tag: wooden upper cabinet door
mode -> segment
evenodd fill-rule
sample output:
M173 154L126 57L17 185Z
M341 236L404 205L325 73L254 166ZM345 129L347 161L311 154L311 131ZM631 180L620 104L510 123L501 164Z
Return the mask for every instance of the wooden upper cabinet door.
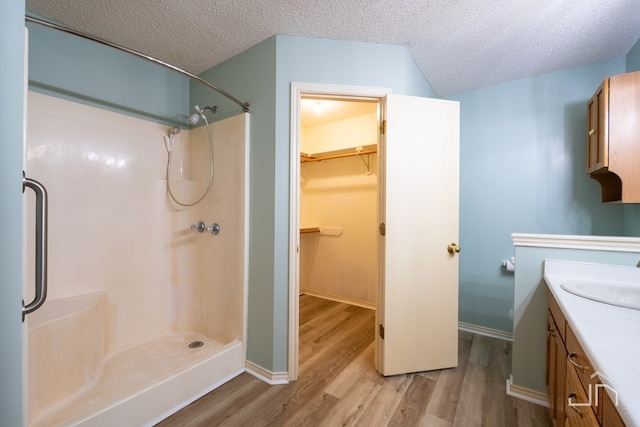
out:
M587 121L588 119L587 128L587 171L589 174L595 171L597 139L597 112L598 106L597 97L597 93L588 101L587 108Z
M605 160L608 171L614 173L620 178L622 185L621 202L640 203L640 105L640 71L613 76L608 79L607 110L607 119L606 123L607 129L608 146Z
M608 166L608 137L609 83L609 79L605 79L588 103L588 125L587 136L588 140L587 155L587 169L588 173L596 172Z

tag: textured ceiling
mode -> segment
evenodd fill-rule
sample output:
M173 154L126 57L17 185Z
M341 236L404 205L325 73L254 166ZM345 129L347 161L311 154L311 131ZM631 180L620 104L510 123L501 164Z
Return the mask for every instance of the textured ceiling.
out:
M437 94L443 96L564 69L599 62L626 55L640 36L640 0L305 0L42 0L26 0L27 13L124 46L164 61L195 74L202 72L276 34L381 43L405 46Z

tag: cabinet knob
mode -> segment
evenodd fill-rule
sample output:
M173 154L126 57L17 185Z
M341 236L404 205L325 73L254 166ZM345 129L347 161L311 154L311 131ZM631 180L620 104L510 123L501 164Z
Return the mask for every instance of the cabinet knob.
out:
M595 130L594 129L590 129L588 133L589 136L592 136L595 132Z

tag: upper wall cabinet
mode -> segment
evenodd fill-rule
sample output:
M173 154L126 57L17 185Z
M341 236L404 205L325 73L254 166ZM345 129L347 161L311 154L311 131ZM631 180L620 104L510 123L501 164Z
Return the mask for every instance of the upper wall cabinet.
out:
M591 177L601 183L603 203L640 203L640 71L613 76L606 78L587 104L588 126L587 169Z

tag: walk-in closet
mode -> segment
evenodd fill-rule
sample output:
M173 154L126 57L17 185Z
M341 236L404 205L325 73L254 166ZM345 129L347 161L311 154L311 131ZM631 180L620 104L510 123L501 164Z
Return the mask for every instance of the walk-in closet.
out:
M300 126L300 225L300 293L316 296L375 309L377 301L378 267L378 172L379 106L377 101L316 98L303 98Z

